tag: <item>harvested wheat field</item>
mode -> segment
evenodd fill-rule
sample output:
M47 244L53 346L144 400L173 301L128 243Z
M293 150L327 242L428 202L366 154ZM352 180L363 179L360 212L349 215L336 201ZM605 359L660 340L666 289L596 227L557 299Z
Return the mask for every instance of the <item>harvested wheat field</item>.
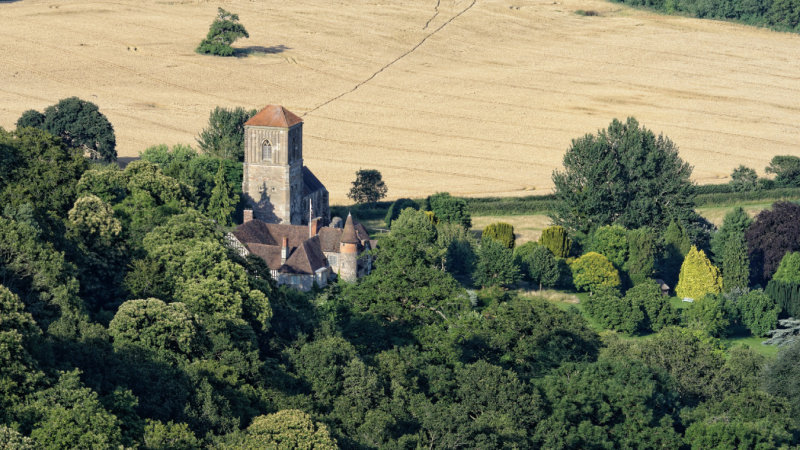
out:
M139 0L87 1L24 0L0 3L0 126L11 128L24 109L40 109L70 95L95 102L116 127L119 156L134 156L151 144L193 143L214 106L258 108L270 103L282 104L305 119L305 162L330 189L332 202L342 202L358 168L378 168L388 183L390 197L418 197L440 190L462 195L522 195L551 189L550 175L572 139L606 126L613 119L633 115L644 125L675 140L699 183L722 181L741 163L761 172L773 154L800 154L800 36L725 23L656 15L605 2L588 0L427 0L334 2L329 0L196 2ZM220 6L239 15L251 38L236 42L242 57L222 59L193 53ZM597 11L600 16L586 17L574 13L579 9Z

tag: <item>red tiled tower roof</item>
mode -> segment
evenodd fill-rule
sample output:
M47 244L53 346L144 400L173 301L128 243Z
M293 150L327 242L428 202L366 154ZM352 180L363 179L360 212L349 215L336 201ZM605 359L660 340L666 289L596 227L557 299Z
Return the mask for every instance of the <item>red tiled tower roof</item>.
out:
M302 122L302 119L282 106L278 105L268 105L248 120L244 125L251 126L281 127L286 128L290 127Z
M359 244L360 242L357 237L354 225L353 220L349 212L345 223L341 239L341 243L352 244Z

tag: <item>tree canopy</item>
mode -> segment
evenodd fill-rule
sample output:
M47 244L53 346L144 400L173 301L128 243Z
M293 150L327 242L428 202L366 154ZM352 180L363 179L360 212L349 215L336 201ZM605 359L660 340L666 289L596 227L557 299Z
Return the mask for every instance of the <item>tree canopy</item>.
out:
M615 119L606 130L601 130L595 135L589 135L573 140L564 157L564 169L554 171L553 178L556 199L551 216L555 224L563 226L570 232L587 234L600 226L618 224L629 229L645 226L664 229L672 217L687 217L691 213L694 203L694 189L690 177L692 168L679 157L677 148L673 142L664 136L657 136L651 131L643 127L632 117L624 123Z
M373 169L361 169L356 172L356 179L352 182L352 186L347 195L350 199L359 204L366 203L374 203L386 196L388 189L383 180L380 171Z
M210 54L218 56L235 56L235 51L232 46L233 42L242 37L249 38L249 34L240 22L237 14L233 14L221 8L218 8L217 16L212 23L206 37L197 48L196 52L202 54Z

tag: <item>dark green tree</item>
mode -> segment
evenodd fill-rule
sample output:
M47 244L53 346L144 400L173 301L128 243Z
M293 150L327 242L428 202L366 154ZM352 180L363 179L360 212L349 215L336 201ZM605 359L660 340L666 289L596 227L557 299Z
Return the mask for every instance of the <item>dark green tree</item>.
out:
M43 128L45 120L45 115L35 110L31 109L32 110L26 110L19 118L16 123L17 128L31 127L38 128Z
M615 119L606 130L574 140L564 157L564 170L553 172L556 199L551 216L555 224L563 226L573 233L587 234L600 226L616 223L628 229L650 226L660 230L667 226L670 217L688 217L694 208L694 188L690 179L691 167L679 158L677 148L667 137L654 135L652 131L640 126L636 119L630 118L624 123Z
M591 364L567 364L555 370L540 382L548 407L546 418L537 425L534 434L537 448L677 448L681 446L681 437L676 431L678 423L674 413L678 403L668 377L639 362L626 361L614 359L601 359Z
M387 229L391 227L391 222L396 219L399 215L401 211L407 208L411 208L416 210L420 209L418 205L415 201L407 198L400 198L393 202L390 206L385 217L385 222Z
M523 278L526 278L532 282L539 285L539 291L544 287L552 288L558 283L561 273L558 262L554 255L545 247L535 242L528 242L514 249L514 257Z
M460 224L466 229L471 228L472 224L466 201L464 199L451 196L450 193L442 192L429 196L426 200L426 204L430 210L434 213L435 217L439 222L450 223L456 223Z
M201 447L201 441L194 434L185 423L175 423L171 421L164 423L150 419L148 419L144 431L143 438L144 448L155 450L165 450L169 449L182 450L189 450Z
M727 333L727 329L730 324L730 319L725 310L722 297L718 295L706 295L701 298L695 298L685 313L685 320L690 328L701 330L711 336L718 337L722 337Z
M231 225L231 215L234 211L236 202L232 191L225 177L224 164L220 160L219 168L214 180L214 187L209 198L208 211L209 216L221 226L226 227Z
M691 247L691 243L688 235L684 227L677 221L673 220L666 229L662 238L662 253L658 266L658 271L661 278L673 289L677 286L681 268L684 258L688 253Z
M477 253L477 264L473 279L476 284L483 287L500 286L507 286L516 282L519 278L519 269L514 260L513 252L502 243L493 239L487 238L482 240Z
M739 192L756 190L758 187L758 178L754 169L741 165L732 171L730 184L734 190Z
M589 315L595 319L606 328L615 330L630 335L642 330L646 325L646 317L644 312L640 305L633 303L629 297L620 297L616 291L609 289L599 289L583 302L584 308Z
M789 155L779 155L772 158L769 165L765 169L767 173L775 174L775 183L780 186L800 186L800 157Z
M711 239L711 249L713 262L718 266L722 265L723 261L724 249L728 241L732 236L737 235L743 238L752 221L749 215L740 207L736 207L725 215L722 225L718 231L714 233Z
M766 391L771 394L788 400L793 409L793 414L797 414L800 409L800 339L780 349L776 358L767 363L763 372L763 384Z
M777 328L780 309L775 300L771 298L761 290L754 290L743 295L738 298L737 303L742 322L751 332L755 336L765 336L769 331Z
M628 274L633 284L637 285L651 280L654 274L656 250L657 252L655 231L648 227L643 227L629 231L627 236L629 249L628 258L623 267Z
M219 158L242 162L244 158L244 123L256 114L256 110L247 111L241 107L230 109L218 107L210 112L208 124L197 137L198 146L207 154Z
M380 171L373 169L361 169L356 172L356 178L352 183L352 187L346 196L358 204L373 204L386 196L388 189L383 180Z
M785 448L794 443L793 434L796 430L796 425L791 417L791 409L787 401L758 390L747 390L747 391L726 396L723 400L707 402L686 414L685 420L692 424L686 429L685 439L692 449L727 448Z
M735 290L742 290L748 287L750 276L750 266L747 254L747 249L743 234L734 234L729 237L723 250L722 266L723 284L723 291L728 292Z
M231 13L221 8L218 8L217 16L212 23L206 37L200 44L196 50L197 53L204 54L210 54L218 56L233 56L236 52L232 47L233 42L242 37L249 38L249 35L243 25L239 23L239 15Z
M43 128L51 134L61 137L66 144L72 147L82 149L91 159L112 162L117 160L115 132L112 125L95 104L75 97L60 100L57 104L45 108Z
M643 328L652 330L656 332L667 326L673 325L677 323L679 318L679 314L671 304L668 298L662 295L660 286L652 280L638 284L627 291L624 299L632 305L637 306L645 313L645 321Z

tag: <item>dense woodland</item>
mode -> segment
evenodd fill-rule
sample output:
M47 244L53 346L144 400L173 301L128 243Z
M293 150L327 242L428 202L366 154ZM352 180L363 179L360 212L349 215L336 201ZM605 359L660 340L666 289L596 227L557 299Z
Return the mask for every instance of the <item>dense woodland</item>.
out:
M673 143L630 120L574 141L554 178L558 208L539 242L516 245L511 227L497 223L474 235L467 201L441 192L421 201L397 200L386 217L391 230L380 237L372 273L353 284L339 283L305 294L275 285L262 259L239 257L225 245L224 234L237 214L241 169L235 146L220 150L222 128L233 143L241 120L213 122L226 114L216 110L200 141L204 154L184 146L151 148L124 169L84 157L88 150L34 126L0 132L0 403L0 447L23 448L472 448L776 448L796 445L800 436L800 346L789 332L777 357L768 359L746 346L726 347L719 337L742 328L760 337L778 326L778 319L800 309L800 205L780 202L753 219L736 209L717 231L693 211L694 187ZM520 284L590 292L580 307L564 307L515 288ZM663 278L678 295L696 299L686 311L673 308L654 278ZM775 164L775 182L794 185L798 160ZM597 333L583 313L610 330Z
M800 1L796 0L702 0L698 1L686 0L613 0L633 6L650 8L668 14L682 14L700 18L732 20L751 25L764 26L783 31L800 31Z

